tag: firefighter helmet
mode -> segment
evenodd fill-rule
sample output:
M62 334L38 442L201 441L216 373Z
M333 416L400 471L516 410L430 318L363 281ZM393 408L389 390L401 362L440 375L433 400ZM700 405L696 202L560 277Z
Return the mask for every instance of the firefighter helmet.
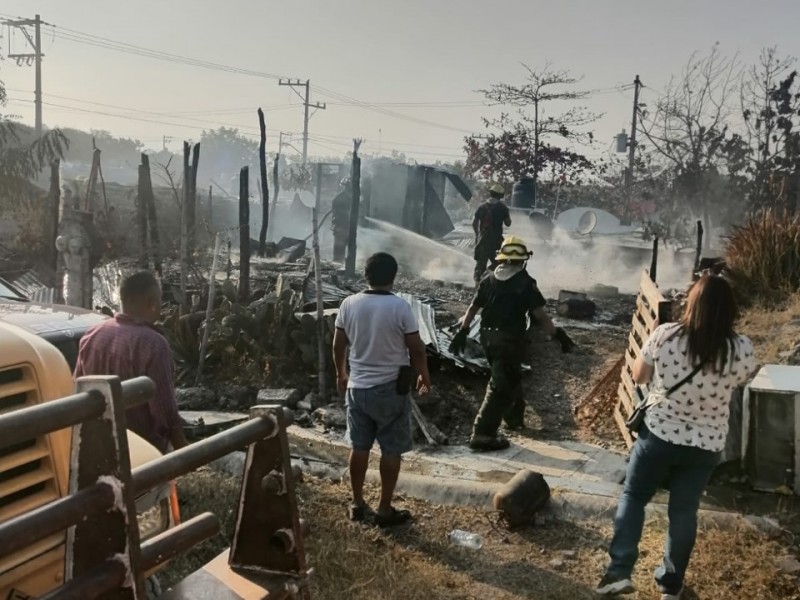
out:
M490 193L497 194L502 196L505 195L505 191L504 187L500 184L496 183L490 187L489 190Z
M532 252L529 251L525 243L520 237L514 235L510 235L505 238L501 247L496 256L496 260L501 261L526 261L532 256Z

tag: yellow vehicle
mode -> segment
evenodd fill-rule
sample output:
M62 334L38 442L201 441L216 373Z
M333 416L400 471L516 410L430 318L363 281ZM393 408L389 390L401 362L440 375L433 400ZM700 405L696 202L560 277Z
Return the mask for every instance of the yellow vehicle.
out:
M73 393L72 373L63 349L58 347L59 336L53 337L53 328L62 331L65 340L74 342L74 350L88 322L104 316L84 310L82 319L80 309L23 303L1 303L0 308L0 414L63 397ZM0 522L33 510L65 495L68 491L71 431L63 430L46 436L0 450ZM65 535L61 533L33 544L24 550L0 560L0 599L38 597L60 585L63 580L65 549ZM148 539L174 526L179 519L177 501L174 486L166 485L137 498L136 503L141 540ZM135 468L161 456L158 450L133 432L128 431L131 467ZM73 325L82 320L78 328L59 328L58 323L64 323L65 319ZM158 585L152 578L149 582L152 592ZM13 315L24 315L21 321Z

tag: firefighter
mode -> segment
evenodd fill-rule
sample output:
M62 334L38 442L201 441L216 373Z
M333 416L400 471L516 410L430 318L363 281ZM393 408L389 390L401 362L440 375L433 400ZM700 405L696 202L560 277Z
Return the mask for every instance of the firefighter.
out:
M334 198L332 202L332 221L333 243L333 258L334 262L344 263L345 259L349 235L350 215L352 200L352 191L350 178L343 178L340 183L340 191Z
M487 262L490 263L490 270L494 269L496 265L495 258L503 240L503 226L509 227L511 223L509 209L502 200L505 194L503 186L499 184L495 184L489 188L489 199L477 208L472 222L472 226L476 237L474 253L474 258L476 262L474 274L474 279L477 285L486 272Z
M480 340L491 369L491 376L483 402L475 419L469 446L476 451L502 450L509 446L508 440L497 432L503 420L509 430L524 429L524 412L525 406L521 384L523 360L527 354L528 335L528 317L532 326L534 320L539 322L553 339L559 342L563 352L570 352L575 345L563 329L555 326L544 310L546 301L538 289L536 282L527 272L526 264L532 254L520 238L512 235L506 237L496 257L498 266L481 280L471 304L461 322L461 328L452 340L450 351L454 354L461 354L465 348L470 325L481 309Z

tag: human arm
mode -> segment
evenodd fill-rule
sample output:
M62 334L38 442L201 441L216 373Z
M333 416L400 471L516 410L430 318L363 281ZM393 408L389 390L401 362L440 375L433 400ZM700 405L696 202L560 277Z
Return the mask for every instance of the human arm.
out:
M646 384L651 382L654 371L654 367L652 364L648 364L642 357L638 357L634 363L633 372L633 378L635 383L640 384Z
M636 384L643 385L651 382L655 371L655 361L657 353L662 344L663 327L658 326L643 344L641 353L636 359L632 371L633 379Z
M420 395L427 395L431 387L431 382L427 362L427 353L425 345L420 336L419 331L405 335L405 344L408 349L411 363L419 375L417 386L417 390Z
M349 345L349 341L344 330L337 327L334 334L333 343L333 357L337 378L337 389L342 395L346 392L349 380L349 375L347 371L346 351Z
M145 374L155 383L155 393L149 404L149 409L152 416L159 429L164 432L174 451L188 445L183 430L183 422L179 414L175 396L174 363L172 353L166 340L162 339L154 349L152 357Z
M472 228L476 237L477 238L479 234L479 220L477 214L476 215L473 219L472 224Z
M510 216L510 212L508 208L504 203L503 205L505 214L503 218L503 222L506 227L510 227L512 222Z

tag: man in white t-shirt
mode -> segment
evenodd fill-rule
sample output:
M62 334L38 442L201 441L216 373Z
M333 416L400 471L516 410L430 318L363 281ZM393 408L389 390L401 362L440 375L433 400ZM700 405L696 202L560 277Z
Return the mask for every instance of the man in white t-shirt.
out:
M363 497L363 489L371 449L376 439L381 449L380 471L381 479L381 496L375 520L380 527L387 527L407 522L411 516L410 511L394 509L391 503L400 470L402 454L412 449L411 417L411 365L418 373L417 390L420 395L428 394L431 386L425 346L420 337L417 323L409 304L391 293L398 268L396 260L388 253L376 253L366 263L365 276L370 289L345 299L339 309L333 343L333 352L339 392L346 395L347 417L347 439L351 447L349 466L353 500L349 517L356 522L365 520L370 511ZM347 351L349 346L349 372Z

